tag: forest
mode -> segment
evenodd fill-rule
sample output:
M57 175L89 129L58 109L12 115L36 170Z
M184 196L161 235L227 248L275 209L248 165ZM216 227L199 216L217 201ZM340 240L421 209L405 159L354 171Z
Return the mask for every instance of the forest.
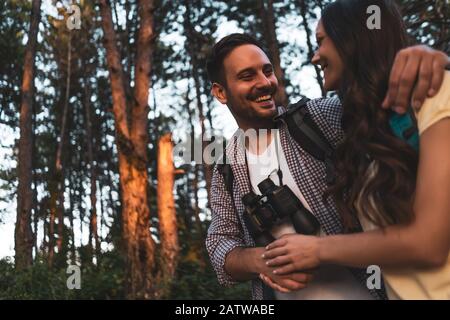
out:
M220 288L206 252L205 237L211 216L208 200L213 166L194 160L186 162L173 152L175 146L188 141L199 141L201 150L216 137L229 137L237 127L227 109L213 99L204 63L209 48L222 37L233 32L245 32L261 40L270 56L280 85L279 100L284 106L304 96L314 98L324 95L321 70L310 62L316 47L315 29L321 10L330 0L73 0L7 0L0 4L0 299L250 299L250 288L248 282L229 288ZM450 53L450 6L448 0L399 0L411 40ZM77 266L81 273L80 287L69 287L69 266Z

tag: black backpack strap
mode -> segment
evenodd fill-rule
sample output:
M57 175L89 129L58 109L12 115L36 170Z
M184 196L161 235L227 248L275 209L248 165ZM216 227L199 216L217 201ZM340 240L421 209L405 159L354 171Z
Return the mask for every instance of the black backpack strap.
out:
M231 165L227 163L220 163L222 164L217 164L217 167L218 171L222 176L223 177L226 189L230 195L233 202L234 202L233 195L233 182L234 178L232 170Z
M333 158L334 150L319 127L317 125L309 113L307 109L308 98L303 98L296 103L289 106L287 111L279 116L275 117L275 121L282 121L287 125L289 132L296 142L307 152L319 161L325 162L327 178L327 183L332 183L334 176L334 169Z

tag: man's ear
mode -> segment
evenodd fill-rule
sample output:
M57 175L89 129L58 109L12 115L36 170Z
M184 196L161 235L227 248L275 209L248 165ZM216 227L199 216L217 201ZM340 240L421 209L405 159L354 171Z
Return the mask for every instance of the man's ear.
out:
M213 83L211 91L212 93L220 103L225 104L227 104L227 98L226 91L223 85L220 84L215 82L216 83Z

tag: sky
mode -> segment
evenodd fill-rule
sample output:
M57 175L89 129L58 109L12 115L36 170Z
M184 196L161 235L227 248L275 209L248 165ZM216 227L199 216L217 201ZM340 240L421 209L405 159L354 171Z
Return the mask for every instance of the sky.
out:
M290 65L283 64L283 60L287 60L282 54L281 58L283 67L290 78L293 85L300 86L302 94L312 98L318 97L322 94L315 78L315 73L314 69L311 65L300 68L300 66L303 61L304 57L300 56L298 60L294 60ZM0 210L5 209L6 213L2 215L2 222L0 222L0 259L14 255L14 228L16 216L16 201L15 199L9 203L0 202ZM285 41L291 44L299 47L306 48L306 36L305 32L297 27L300 23L300 18L296 16L291 16L287 15L284 19L283 23L284 27L276 31L280 41ZM216 100L213 113L215 129L221 132L227 138L231 137L234 132L237 128L237 124L226 106L222 105ZM0 123L0 160L12 156L14 140L18 138L18 129L14 130L5 126ZM244 30L238 28L237 23L227 21L223 21L218 27L216 38L219 39L229 34L236 32L243 32ZM168 88L156 88L155 93L151 92L148 103L152 106L153 94L156 94L157 101L170 101L173 95L173 89ZM52 5L50 0L44 0L42 8L45 14L56 15L56 10ZM182 46L183 38L177 35L174 35L162 40ZM158 106L158 110L154 110L155 113L163 113L168 116L172 115L170 109L162 106ZM15 161L3 161L2 166L15 167ZM206 191L204 194L199 194L204 206L206 202ZM87 239L78 239L78 242L86 243ZM186 87L186 84L181 83L176 86ZM179 134L184 130L179 130L175 135ZM314 31L315 24L311 26ZM293 102L296 97L291 97Z

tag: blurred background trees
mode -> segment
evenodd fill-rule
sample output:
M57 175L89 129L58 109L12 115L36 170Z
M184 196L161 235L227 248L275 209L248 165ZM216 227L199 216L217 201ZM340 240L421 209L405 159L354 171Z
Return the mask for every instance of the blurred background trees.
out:
M208 191L211 180L211 165L182 162L170 154L174 144L196 138L229 135L233 127L226 109L212 99L205 69L205 58L209 47L222 36L237 31L252 33L267 47L282 87L276 100L281 104L291 103L303 95L314 97L324 95L321 71L309 63L315 49L315 27L321 10L328 0L257 0L235 1L185 0L117 0L103 1L8 0L0 3L0 154L0 240L4 247L0 262L0 298L88 298L106 299L139 298L220 299L250 297L248 283L227 289L219 288L205 251L204 239L211 216ZM401 4L412 39L450 53L450 7L447 0L426 1L402 0ZM82 290L67 290L65 269L72 263L82 267ZM79 16L79 29L74 19Z

